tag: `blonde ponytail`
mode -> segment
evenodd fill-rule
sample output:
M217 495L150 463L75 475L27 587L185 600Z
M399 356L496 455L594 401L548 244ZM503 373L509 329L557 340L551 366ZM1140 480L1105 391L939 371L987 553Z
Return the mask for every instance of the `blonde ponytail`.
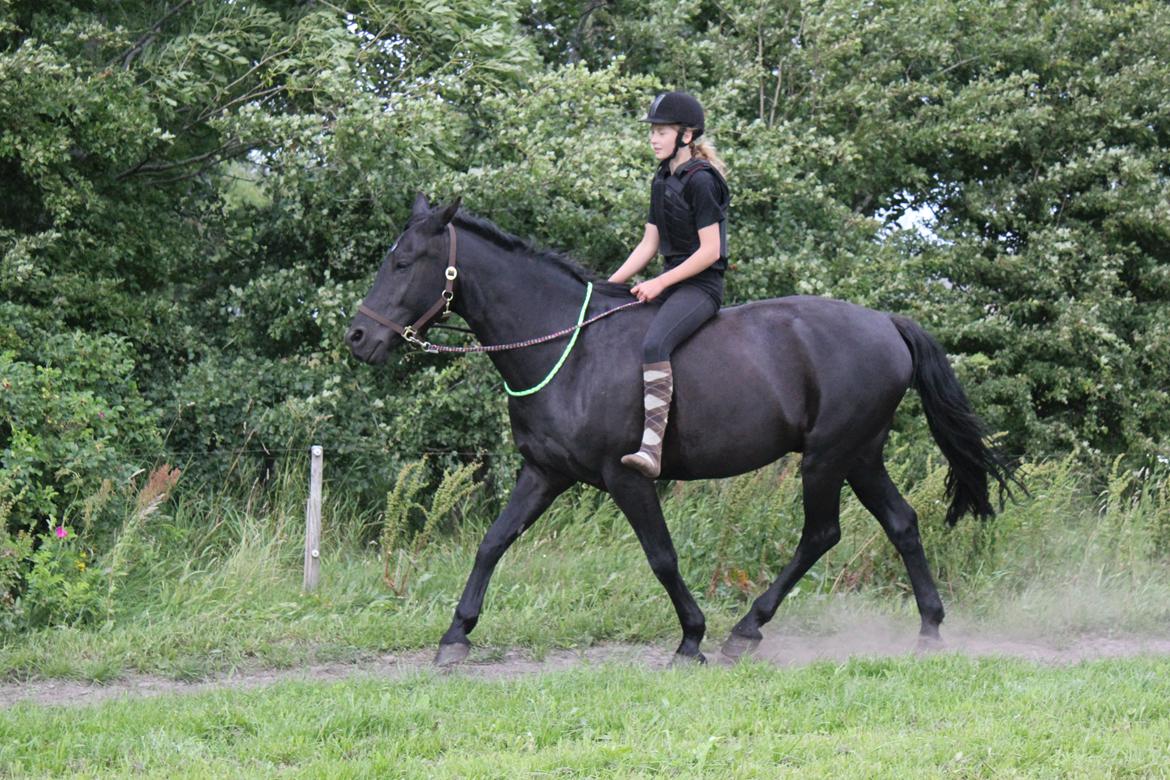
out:
M702 139L690 144L690 149L693 156L702 158L709 162L726 180L727 174L727 167L725 163L719 156L713 143L706 139Z
M727 175L727 165L719 156L713 143L709 139L703 138L688 145L690 151L693 156L704 159L713 166L726 181ZM670 125L680 134L689 129L694 130L694 128L687 128L681 125Z

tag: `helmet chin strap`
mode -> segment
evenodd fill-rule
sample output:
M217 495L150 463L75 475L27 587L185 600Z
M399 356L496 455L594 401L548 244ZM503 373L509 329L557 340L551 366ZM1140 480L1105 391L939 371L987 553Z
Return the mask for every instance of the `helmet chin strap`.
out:
M669 164L670 162L674 160L680 150L687 145L683 140L687 130L685 127L684 129L677 131L675 146L673 153L664 162Z

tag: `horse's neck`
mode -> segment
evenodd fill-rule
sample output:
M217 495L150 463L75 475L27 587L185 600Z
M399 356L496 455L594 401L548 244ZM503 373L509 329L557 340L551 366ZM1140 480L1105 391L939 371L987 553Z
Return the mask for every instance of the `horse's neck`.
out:
M453 307L485 343L524 340L566 327L566 318L574 320L567 325L574 324L586 290L586 285L551 263L515 250L504 250L473 234L468 236L461 232L458 255L459 279Z
M576 324L587 287L560 268L518 250L504 250L482 238L462 232L460 236L459 281L453 308L471 327L481 343L489 345L511 343L546 335ZM567 343L563 338L548 343L521 349L490 353L493 363L511 387L520 390L539 382L555 362Z

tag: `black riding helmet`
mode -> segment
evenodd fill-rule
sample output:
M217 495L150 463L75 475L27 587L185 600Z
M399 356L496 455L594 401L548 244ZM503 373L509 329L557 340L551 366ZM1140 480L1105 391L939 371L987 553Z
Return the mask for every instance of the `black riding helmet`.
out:
M698 139L704 131L705 117L703 108L697 99L685 92L666 92L658 95L651 104L646 115L641 121L656 124L680 125L684 127L693 129L692 142ZM684 133L680 132L676 140L675 154L684 145L682 140Z

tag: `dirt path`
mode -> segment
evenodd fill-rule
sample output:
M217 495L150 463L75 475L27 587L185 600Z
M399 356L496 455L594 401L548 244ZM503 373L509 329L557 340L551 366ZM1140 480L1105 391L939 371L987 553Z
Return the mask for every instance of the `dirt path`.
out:
M329 682L361 677L396 680L431 668L432 650L387 654L361 662L322 664L297 669L244 671L206 681L189 683L152 675L129 675L107 684L93 684L68 680L52 680L0 684L0 710L24 702L40 705L77 706L114 699L182 693L196 693L228 688L236 690L256 688L287 681ZM1004 656L1051 664L1069 664L1091 659L1131 657L1141 655L1170 655L1170 636L1084 636L1023 638L980 631L965 631L960 627L945 631L946 644L941 652L959 653L972 657ZM756 656L782 667L801 666L821 661L842 662L851 658L900 656L915 652L916 640L904 622L870 617L828 634L787 633L770 636L761 644ZM479 678L505 678L615 662L661 669L671 660L672 646L604 644L581 650L553 650L537 661L524 651L474 650L470 660L453 673ZM713 664L727 663L713 643L704 649Z

